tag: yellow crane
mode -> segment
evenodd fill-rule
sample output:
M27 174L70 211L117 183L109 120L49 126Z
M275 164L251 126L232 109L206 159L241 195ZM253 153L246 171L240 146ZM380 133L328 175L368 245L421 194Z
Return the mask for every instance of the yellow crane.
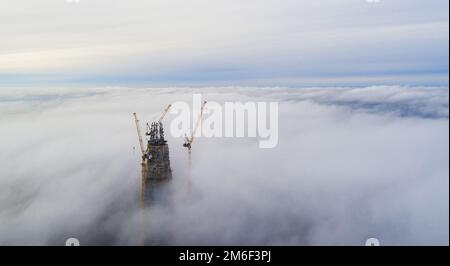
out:
M203 116L207 101L204 101L201 107L200 113L195 126L192 132L191 131L191 135L189 138L186 134L185 139L185 143L182 145L187 148L188 148L189 152L191 151L192 143L193 143L195 134L199 127Z
M158 121L158 123L161 123L169 111L172 106L172 104L169 104L165 109L161 115ZM148 132L146 133L150 132L150 127L149 123L146 124L147 128L147 130Z
M145 199L146 177L146 168L147 170L146 163L147 155L145 150L138 118L136 113L133 113L134 118L137 132L139 141L139 143L142 155L141 168L141 209L142 211L141 216L140 235L141 241L140 241L143 246L145 241L144 237L145 235L144 226L144 214L143 212L145 208Z
M145 162L146 156L147 158L146 154L143 141L140 127L139 122L139 120L136 113L133 113L135 121L136 128L138 136L140 148L141 149L142 157L143 162Z
M158 123L162 122L162 121L169 111L172 106L172 104L169 104L164 111L161 116L159 120L158 119Z

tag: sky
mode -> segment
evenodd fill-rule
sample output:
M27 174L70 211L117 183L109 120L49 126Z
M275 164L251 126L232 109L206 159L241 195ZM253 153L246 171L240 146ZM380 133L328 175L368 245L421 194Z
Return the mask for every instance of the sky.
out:
M0 0L0 87L55 85L73 86L80 85L165 86L356 86L385 85L415 85L448 86L449 56L449 2L445 0L324 0L310 1L288 0L145 0L135 1L113 0Z
M146 221L144 237L149 244L173 244L336 245L362 245L370 237L378 238L383 245L449 245L449 1L443 0L163 0L0 0L0 218L0 245L61 245L69 237L80 238L81 244L138 245L142 214ZM279 143L274 149L263 150L258 147L259 138L196 138L190 167L182 138L168 137L173 178L169 186L168 206L155 203L139 210L140 176L140 155L132 113L137 112L143 121L154 121L168 104L178 101L191 102L193 93L201 93L207 100L219 102L279 102ZM168 114L165 124L175 118Z
M384 245L449 245L449 88L387 86L372 86L355 88L263 88L259 87L193 88L69 88L56 90L47 88L22 88L0 91L0 228L0 245L63 245L68 237L78 238L82 245L141 245L140 227L143 220L146 244L160 245L363 245L367 239L375 237ZM204 99L221 103L228 101L277 101L279 105L279 143L274 149L259 149L259 138L197 138L192 149L192 163L189 168L187 152L182 146L183 138L175 138L167 134L173 176L166 204L149 203L142 216L139 199L140 189L140 153L134 148L139 146L132 113L137 112L141 121L154 121L168 104L177 101L192 103L192 93L201 93ZM167 128L177 115L169 114L164 121Z

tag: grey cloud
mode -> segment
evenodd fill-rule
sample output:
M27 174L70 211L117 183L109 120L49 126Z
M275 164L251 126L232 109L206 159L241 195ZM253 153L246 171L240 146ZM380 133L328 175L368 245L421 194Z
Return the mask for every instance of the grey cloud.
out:
M38 1L0 0L0 34L4 36L0 50L0 82L7 85L60 83L69 85L73 80L106 84L112 80L126 84L139 78L143 84L176 84L180 80L192 82L226 83L231 80L238 81L240 85L249 83L255 85L279 84L282 79L286 85L311 84L336 84L335 80L340 78L340 84L448 84L448 2L439 0L427 1L411 0L384 1L373 5L364 0L350 1L323 0L319 1L275 0L220 1L192 0L188 2L179 0L118 1L100 0L83 1L75 5L60 1L42 0Z
M406 117L441 118L449 118L448 88L444 87L410 87L388 86L375 86L371 87L350 89L346 88L330 88L326 89L320 88L292 89L270 89L263 92L256 92L259 96L278 98L288 101L312 101L319 104L333 105L345 107L353 110L357 110L372 113L383 113Z
M192 167L188 169L186 152L181 146L182 140L169 137L169 141L174 178L171 184L167 205L154 204L145 211L145 230L148 244L213 244L362 245L367 237L378 237L383 244L395 245L448 244L448 177L449 173L448 112L448 88L389 87L306 89L228 87L224 88L159 88L150 89L102 88L90 90L95 95L84 95L82 91L60 89L57 93L51 90L41 90L41 100L36 102L34 90L2 91L1 97L8 100L0 102L0 244L62 244L67 237L77 237L85 244L139 244L140 211L139 206L139 154L131 148L138 145L131 114L138 111L143 121L156 117L167 103L179 100L191 101L192 94L201 92L206 99L216 101L280 101L280 141L277 149L259 150L256 139L197 139L193 150Z

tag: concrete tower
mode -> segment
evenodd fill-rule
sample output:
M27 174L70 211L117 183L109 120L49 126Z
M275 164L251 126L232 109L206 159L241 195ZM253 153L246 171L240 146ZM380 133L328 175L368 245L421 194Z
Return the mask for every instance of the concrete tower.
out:
M168 181L172 179L172 172L170 164L169 148L167 142L164 137L164 130L162 122L156 122L147 126L148 129L146 135L149 137L147 146L146 155L147 159L145 164L142 165L144 175L143 175L145 186L145 201L148 203L155 200L162 201L161 195L165 194L164 184Z

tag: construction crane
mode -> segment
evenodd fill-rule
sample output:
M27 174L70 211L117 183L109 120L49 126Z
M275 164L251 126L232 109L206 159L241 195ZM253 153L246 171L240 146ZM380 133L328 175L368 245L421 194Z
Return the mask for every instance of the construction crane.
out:
M162 123L163 120L169 111L172 106L172 104L169 104L165 109L160 117L158 121L158 123ZM151 128L149 124L149 123L146 124L147 128L147 132L148 134L151 130Z
M144 163L146 159L147 158L145 150L144 145L140 128L139 121L139 120L136 113L133 113L135 121L137 133L138 135L139 143L142 155L142 159Z
M167 114L172 106L172 104L169 104L164 111L161 116L159 120L158 119L158 123L161 123L164 118Z
M139 231L140 239L140 244L143 245L145 244L145 237L144 216L145 204L146 182L146 178L147 164L146 160L148 156L146 154L143 141L140 127L139 122L139 120L136 113L133 113L137 132L139 141L139 143L142 155L141 168L141 196L140 194L141 202L141 210L140 233Z
M191 151L192 143L193 143L195 134L199 127L203 116L207 101L204 101L201 107L200 113L193 131L192 130L191 135L189 138L186 134L185 138L185 142L182 146L188 148L189 152Z

